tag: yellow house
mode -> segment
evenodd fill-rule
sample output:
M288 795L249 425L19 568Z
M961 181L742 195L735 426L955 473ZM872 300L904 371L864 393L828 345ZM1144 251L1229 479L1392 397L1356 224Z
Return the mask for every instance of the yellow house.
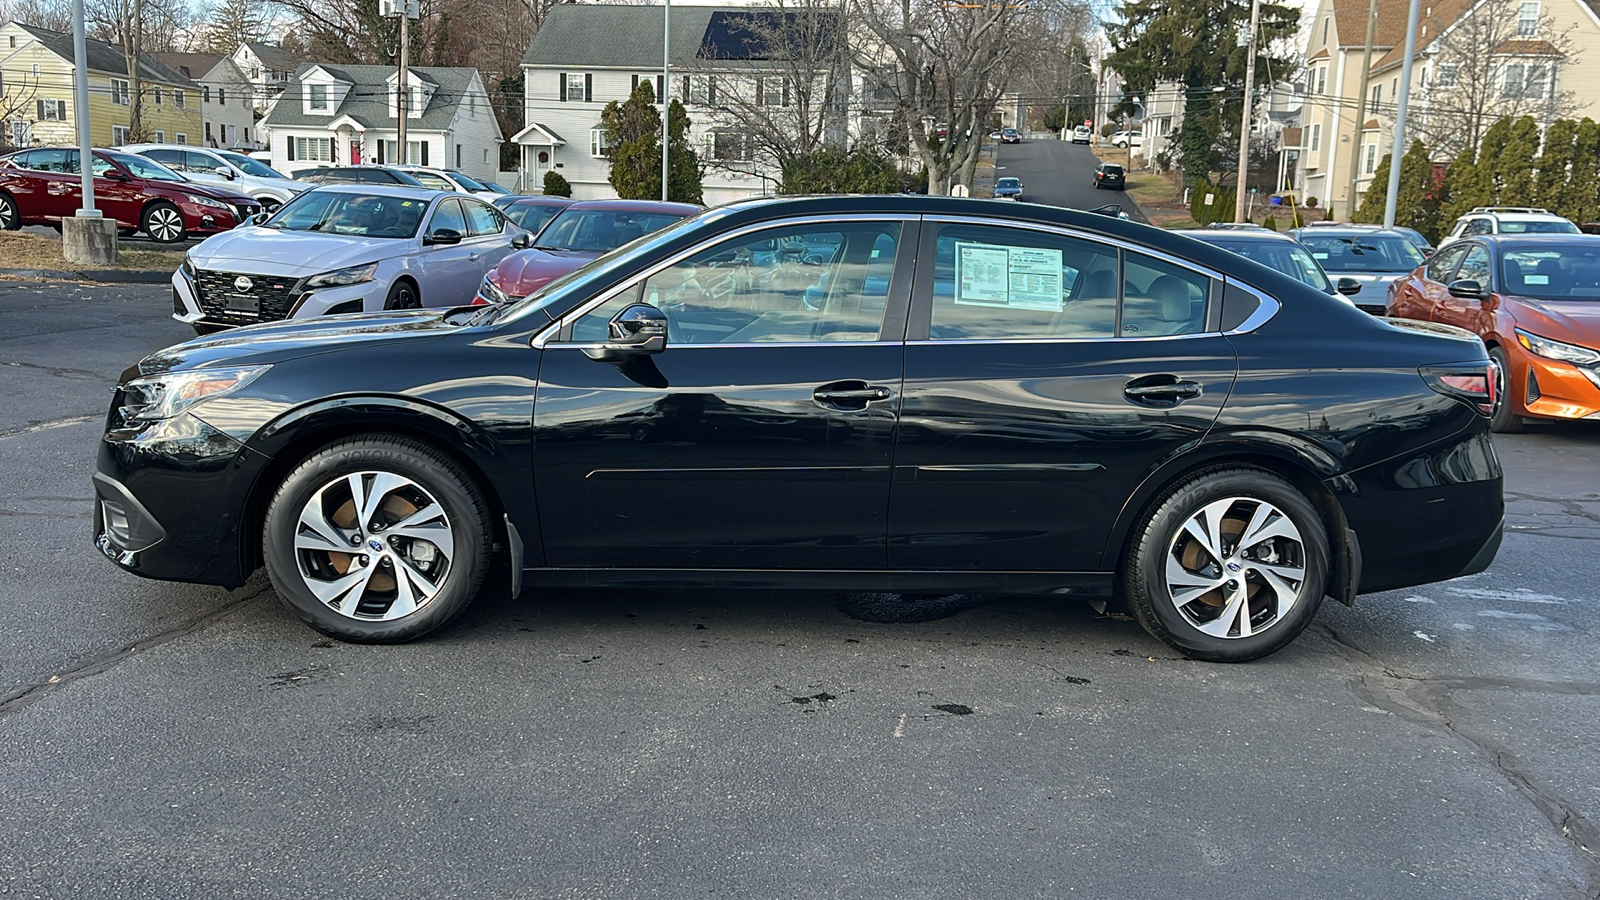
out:
M0 146L19 147L77 143L72 35L13 22L0 26L0 133ZM139 138L156 142L200 143L203 129L200 85L161 63L148 53L140 60L143 136L129 134L132 95L125 55L119 47L100 41L87 41L90 137L94 146L107 147L127 143Z

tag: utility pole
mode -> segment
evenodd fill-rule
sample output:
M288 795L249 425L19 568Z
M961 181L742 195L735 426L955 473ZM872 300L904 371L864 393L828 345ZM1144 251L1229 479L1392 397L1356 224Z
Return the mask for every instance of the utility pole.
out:
M409 107L409 99L408 56L410 7L412 0L403 0L404 8L400 17L397 94L397 144L396 159L399 164L404 165L408 162L407 143L407 118Z
M1408 105L1418 26L1420 0L1410 0L1405 49L1400 80L1396 122L1395 126L1385 210L1384 228L1394 228L1398 193L1404 149L1404 141L1407 119Z
M1261 0L1252 0L1247 50L1247 61L1242 113L1237 176L1235 222L1247 222L1246 201L1250 130L1253 108L1254 73L1257 51L1257 35Z
M670 67L670 0L664 2L663 47L663 87L661 100L662 104L662 124L661 201L666 202L669 198L669 161L671 84Z
M1366 103L1369 89L1371 60L1374 42L1378 0L1370 0L1360 84L1350 157L1350 175L1348 188L1346 220L1352 220L1357 207L1356 191L1357 181L1360 170Z

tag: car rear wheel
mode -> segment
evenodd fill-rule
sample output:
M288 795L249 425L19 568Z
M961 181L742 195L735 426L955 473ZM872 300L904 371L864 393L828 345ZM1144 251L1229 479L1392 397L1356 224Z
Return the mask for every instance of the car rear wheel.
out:
M1240 662L1267 656L1292 642L1313 619L1325 591L1328 563L1327 536L1320 517L1305 496L1285 479L1263 470L1241 466L1202 470L1171 489L1136 528L1123 564L1122 587L1135 617L1151 634L1189 657L1216 662Z
M486 504L476 485L452 460L423 443L400 437L364 436L329 445L302 462L281 484L268 510L264 530L264 559L273 584L284 604L320 632L346 641L384 643L411 640L440 627L465 609L478 591L488 567L492 541Z
M187 236L182 214L175 205L165 202L158 202L146 208L141 221L142 229L150 238L161 243L179 243L185 240Z
M7 192L0 192L0 230L12 231L20 228L20 215L14 199Z
M1509 395L1510 377L1510 369L1508 360L1503 350L1497 347L1488 349L1488 354L1496 367L1496 400L1490 422L1492 433L1519 433L1525 430L1527 420L1516 412L1516 404Z
M421 302L416 286L407 279L399 279L391 287L386 297L383 309L392 310L416 309L421 307Z

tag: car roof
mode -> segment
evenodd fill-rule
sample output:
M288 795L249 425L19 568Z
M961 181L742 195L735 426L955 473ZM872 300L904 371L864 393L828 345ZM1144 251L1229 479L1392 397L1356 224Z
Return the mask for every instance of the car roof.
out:
M1535 248L1542 245L1560 244L1592 246L1600 250L1600 235L1579 233L1575 234L1546 233L1542 234L1489 235L1474 236L1463 241L1478 241L1507 250Z
M552 196L518 196L507 205L538 205L567 206L574 205L575 201L567 198Z
M1237 241L1253 241L1265 243L1283 243L1300 244L1297 240L1289 234L1272 231L1264 228L1259 230L1249 229L1211 229L1174 229L1173 233L1186 235L1204 241L1210 242L1218 240Z
M420 199L431 201L440 197L465 197L458 192L414 187L408 185L362 182L360 183L338 183L319 185L307 192L328 193L332 192Z
M1342 225L1306 227L1290 230L1289 234L1295 236L1304 235L1308 236L1323 235L1339 236L1344 235L1377 235L1395 237L1409 241L1408 237L1398 231L1371 225Z
M600 209L633 212L657 212L676 213L687 216L700 212L703 208L698 205L672 202L640 200L606 199L575 202L567 208L577 210Z

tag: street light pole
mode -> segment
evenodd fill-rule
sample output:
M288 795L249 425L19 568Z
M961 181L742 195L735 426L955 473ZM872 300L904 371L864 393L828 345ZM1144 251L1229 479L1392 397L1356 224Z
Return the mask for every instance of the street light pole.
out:
M1260 6L1260 0L1252 0L1247 51L1247 59L1237 174L1235 222L1246 222L1246 200L1250 127L1252 116L1254 76Z
M662 104L662 122L661 201L666 202L669 198L669 164L671 84L670 67L670 0L665 0L664 7L663 50L663 87L661 100Z
M1417 37L1419 10L1419 0L1410 0L1405 49L1400 80L1397 114L1386 199L1384 228L1394 228L1397 202L1404 148L1404 138L1407 121L1408 103Z
M73 0L72 7L74 49L76 68L74 83L74 109L79 150L82 205L77 215L92 217L101 215L95 208L92 156L92 141L90 131L89 100L87 80L88 67L87 62L85 11L84 0Z
M408 38L409 8L412 0L401 0L402 6L400 17L397 94L396 99L397 123L397 144L396 159L398 164L404 165L408 162L407 153L407 125L406 120L409 104L408 65Z

